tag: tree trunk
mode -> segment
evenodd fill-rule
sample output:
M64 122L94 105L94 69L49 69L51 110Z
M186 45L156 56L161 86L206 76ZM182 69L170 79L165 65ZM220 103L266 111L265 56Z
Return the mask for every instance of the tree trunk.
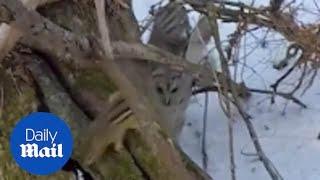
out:
M98 115L106 109L108 98L117 88L100 68L98 63L92 62L86 62L91 66L82 66L76 63L77 57L60 58L69 56L67 55L59 57L45 50L38 43L29 48L24 38L4 60L0 69L1 79L0 96L0 113L1 117L0 126L1 130L0 143L0 176L4 179L48 179L48 177L34 177L22 171L13 161L9 152L8 139L16 121L22 117L33 111L50 111L65 119L71 128L75 138L74 153L73 158L81 162L82 152L78 148L85 135L86 129ZM155 126L150 126L149 132L128 131L124 139L124 148L117 153L111 148L107 148L103 156L96 162L88 167L84 167L97 179L173 179L210 179L210 177L199 168L184 154ZM61 27L80 36L90 37L99 37L96 21L96 15L93 0L81 0L79 1L64 1L52 3L38 9L39 13ZM131 9L113 5L106 7L107 10L111 41L119 41L140 43L140 34L138 26ZM116 60L120 70L126 75L128 79L136 85L143 83L139 74L139 62L130 60ZM49 179L68 179L70 174L61 171L49 177ZM94 47L94 41L89 43ZM152 139L147 140L146 136Z

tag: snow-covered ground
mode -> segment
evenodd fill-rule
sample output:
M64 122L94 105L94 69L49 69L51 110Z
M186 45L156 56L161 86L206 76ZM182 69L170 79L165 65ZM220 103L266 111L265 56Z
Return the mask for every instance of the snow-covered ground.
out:
M320 131L320 99L319 76L311 87L304 96L300 97L301 91L296 94L309 108L303 109L295 104L279 97L276 98L276 103L271 105L269 95L253 94L251 98L243 103L247 111L253 117L252 122L253 122L264 150L268 156L282 175L285 180L315 180L320 179L320 141L318 138ZM228 145L228 120L222 111L220 107L216 93L209 93L209 107L207 133L207 149L209 156L208 172L217 180L226 180L230 179L230 165ZM271 67L274 59L283 53L281 38L280 36L272 33L268 33L267 38L268 42L263 49L260 43L252 36L248 35L246 42L248 48L246 50L242 49L240 53L249 52L252 48L257 46L256 50L246 58L247 64L250 68L246 67L243 75L243 79L249 87L253 88L268 89L270 84L274 83L287 69L278 72ZM268 180L270 178L262 164L256 157L243 155L243 153L256 153L253 147L246 128L241 118L235 112L233 125L234 129L234 133L236 169L236 175L238 180ZM204 95L199 95L192 99L191 104L187 111L187 122L182 134L180 143L183 148L191 157L195 161L201 165L202 156L201 151L202 122L204 102ZM134 5L135 13L138 20L145 18L151 5L159 0L135 0ZM293 88L292 83L297 82L301 72L299 69L285 81L286 86L282 86L279 90L288 91ZM223 38L233 31L235 25L225 24L219 27ZM299 20L304 20L304 22L312 22L320 18L311 13L307 14L299 14ZM305 7L311 10L315 9L314 5L311 0L307 1L297 0L296 3L305 3ZM256 37L260 37L266 33L265 29L254 33ZM257 6L268 3L268 0L258 1ZM195 24L197 17L194 13L191 17L191 21ZM252 2L248 0L242 2ZM303 85L306 86L308 81Z
M320 132L320 104L316 101L319 101L319 83L316 83L303 98L304 102L309 106L308 109L302 109L289 102L284 115L283 110L285 101L278 99L276 105L270 105L270 101L264 100L266 96L254 95L247 103L248 111L253 117L252 121L257 131L264 150L286 180L313 180L320 179L320 168L319 164L320 158L320 142L317 138ZM214 178L219 180L230 179L228 141L227 119L224 115L219 105L217 95L211 92L209 102L209 108L207 136L207 150L209 154L209 162L208 171ZM243 121L235 115L234 130L235 151L237 180L249 180L253 179L266 180L270 179L263 166L255 157L242 155L241 152L248 153L253 153L255 152ZM181 144L183 148L194 160L200 164L202 159L201 148L201 138L204 95L199 95L197 98L198 103L193 103L189 108L187 112L187 125L184 130L181 139Z

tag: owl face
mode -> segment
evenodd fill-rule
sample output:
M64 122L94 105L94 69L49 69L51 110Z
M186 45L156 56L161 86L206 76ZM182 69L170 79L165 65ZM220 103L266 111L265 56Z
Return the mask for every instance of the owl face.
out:
M162 105L167 106L176 106L181 105L187 103L188 100L191 95L191 77L183 73L174 71L164 68L158 68L152 71L152 83L153 88L152 90L155 97Z

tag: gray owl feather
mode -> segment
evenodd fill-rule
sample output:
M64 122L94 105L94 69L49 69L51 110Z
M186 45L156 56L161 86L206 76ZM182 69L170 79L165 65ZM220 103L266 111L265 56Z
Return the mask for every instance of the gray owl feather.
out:
M149 94L157 110L163 117L170 135L177 139L177 138L181 131L185 120L184 114L187 107L192 93L191 89L192 83L192 79L191 75L184 73L175 71L159 64L150 64L150 70L151 76L149 90ZM182 5L172 2L167 5L159 9L155 14L155 19L149 43L169 51L174 54L182 57L187 47L189 38L190 26L187 14L187 10Z

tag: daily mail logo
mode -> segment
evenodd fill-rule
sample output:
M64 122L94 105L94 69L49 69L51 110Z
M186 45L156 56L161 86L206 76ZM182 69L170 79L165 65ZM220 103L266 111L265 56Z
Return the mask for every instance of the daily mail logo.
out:
M39 148L38 144L34 143L20 144L21 150L21 157L25 157L24 158L28 157L33 158L31 157L38 158L52 157L54 158L58 157L62 158L63 156L63 145L54 143L58 133L56 130L53 134L49 129L45 129L42 131L37 131L30 128L25 129L25 138L26 142L34 142L32 141L41 142L45 141L47 142L51 142L51 147L47 147Z
M34 175L48 175L58 171L64 166L71 156L73 143L72 135L70 129L64 121L53 114L49 113L37 112L39 113L33 113L21 119L16 125L11 134L10 143L10 148L14 159L21 168Z

